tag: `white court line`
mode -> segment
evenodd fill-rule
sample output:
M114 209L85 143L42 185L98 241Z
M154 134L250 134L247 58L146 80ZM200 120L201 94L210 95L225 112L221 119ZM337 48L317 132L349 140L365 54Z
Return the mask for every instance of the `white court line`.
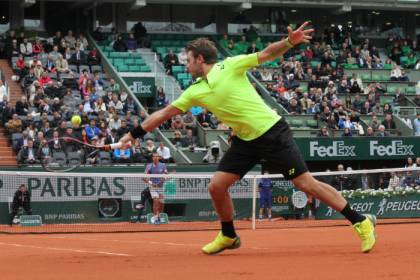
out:
M63 248L50 247L38 246L24 244L8 243L0 242L0 245L12 246L17 247L29 248L42 249L48 250L63 251L75 252L80 253L84 253L97 254L115 256L130 256L132 255L122 253L118 253L99 251L90 251L77 249Z
M180 243L168 242L148 241L127 240L104 239L89 238L77 237L68 237L62 236L64 237L52 237L50 238L63 239L83 240L90 241L113 242L124 243L132 243L149 244L158 245L179 246L185 246L200 247L204 245L202 244L188 244ZM271 248L257 247L253 246L255 247L247 247L247 249L258 250L268 250Z

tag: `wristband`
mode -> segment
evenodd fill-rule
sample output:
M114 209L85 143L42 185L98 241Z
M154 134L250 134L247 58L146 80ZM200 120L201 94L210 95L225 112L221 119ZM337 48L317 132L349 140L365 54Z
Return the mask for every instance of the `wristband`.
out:
M140 124L138 127L132 129L130 132L131 135L134 139L141 138L147 133L142 127Z
M291 42L288 36L286 39L286 46L289 48L293 48L294 46Z
M120 142L112 144L109 145L112 150L121 148L122 144L123 143L118 143Z

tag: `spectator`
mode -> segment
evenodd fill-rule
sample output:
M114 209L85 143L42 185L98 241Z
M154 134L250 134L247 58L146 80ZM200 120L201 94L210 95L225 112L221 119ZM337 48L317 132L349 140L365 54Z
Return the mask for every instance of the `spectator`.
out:
M162 87L160 87L157 89L156 106L160 108L162 107L165 107L169 102L166 98L165 93Z
M95 136L99 136L100 130L96 125L96 121L93 119L92 118L89 122L89 125L85 127L86 135L88 140L90 141Z
M200 114L196 116L197 121L199 122L202 127L207 128L211 128L212 126L211 118L209 113L208 113L207 109L203 109L201 113Z
M420 136L420 112L418 112L416 118L415 120L414 118L413 124L414 132L415 136Z
M355 129L354 128L354 126L350 119L350 116L346 116L344 117L340 117L338 124L339 128L342 129L349 128L351 130Z
M184 144L184 140L182 136L182 134L179 130L175 130L173 134L174 135L172 139L171 140L172 144L178 148L184 147L188 145Z
M345 190L349 190L353 188L353 182L352 177L346 174L341 174L339 175L335 175L333 178L331 183L333 187L340 191ZM344 166L341 164L340 163L337 167L337 171L344 172Z
M349 127L345 127L343 132L341 136L344 137L351 137L352 135L352 133Z
M374 137L375 135L374 136L374 131L372 127L369 126L367 129L367 131L365 135L365 136L370 137Z
M123 41L122 36L118 35L118 36L114 43L113 44L113 49L117 52L127 52L128 49L126 43Z
M117 136L120 138L125 134L129 132L130 129L129 128L127 124L127 121L124 119L121 120L121 125L117 130Z
M158 161L165 163L173 163L174 161L171 155L170 149L169 148L165 146L163 142L160 142L159 146L156 151L159 155L160 156L160 160Z
M65 42L66 42L69 48L75 48L76 46L76 39L73 35L73 34L72 30L68 30L67 34L64 38Z
M406 160L405 168L407 168L416 167L412 157L408 157Z
M195 118L192 113L191 111L187 111L187 113L183 116L183 120L186 129L195 129L196 127Z
M100 63L100 56L99 58L98 53L96 48L92 48L89 52L87 57L87 61L88 65L92 66L93 65L99 65Z
M22 43L20 45L20 53L27 57L32 56L33 52L33 47L31 42L29 42L27 38L24 38Z
M86 63L86 57L84 52L78 47L76 47L75 50L70 59L71 64L80 65L82 65Z
M0 104L4 102L5 101L9 101L10 99L9 95L8 94L7 89L2 80L0 78Z
M327 128L328 127L323 126L320 130L317 136L320 137L330 137L329 132Z
M350 80L350 93L359 93L363 92L363 85L361 79L357 77L356 73L354 73L353 72L352 77Z
M25 184L21 184L18 189L15 193L14 195L11 209L12 209L9 220L9 225L12 226L13 222L14 219L18 212L20 207L22 207L26 213L28 215L32 215L31 202L31 195L27 188Z
M174 66L179 65L178 56L174 54L173 50L169 48L168 53L165 57L163 63L164 61L164 64L166 71L168 74L172 74L172 66Z
M133 52L137 51L138 46L137 44L137 40L135 38L133 33L129 33L129 37L128 37L126 45L128 50Z
M116 112L120 115L124 115L123 109L124 109L123 103L118 99L118 95L113 93L111 101L108 104L108 108L114 108Z
M250 47L249 46L246 53L249 54L261 51L257 48L256 43L253 42Z
M389 189L397 189L395 188L400 187L400 179L396 172L391 172L391 177L389 181L388 188Z
M12 117L7 123L7 127L8 131L10 134L15 133L21 133L22 131L22 122L18 117L18 116L15 112Z
M385 118L382 122L381 124L384 125L385 129L389 130L390 129L395 129L397 128L395 122L394 122L392 114L387 113L385 116Z
M27 146L22 147L17 156L18 162L21 163L28 164L32 164L39 163L39 160L38 153L34 147L34 143L32 139L28 139L27 142Z
M171 124L171 129L176 130L180 130L184 131L186 128L186 126L181 116L180 115L176 115L173 120Z
M377 136L380 137L386 137L390 135L385 131L385 126L383 125L379 125L378 130Z
M181 48L180 52L178 54L178 58L179 64L184 65L186 66L187 64L187 53L185 48Z
M406 176L402 179L401 186L401 187L405 188L409 187L413 188L416 187L416 179L412 171L407 171Z
M186 135L183 140L182 142L181 140L181 144L183 147L187 147L191 150L195 150L193 149L198 145L197 138L197 137L193 135L193 130L191 129L187 129L187 131Z
M59 73L71 73L67 60L60 54L59 53L58 58L55 63L56 71Z
M43 47L41 42L38 38L38 40L36 40L32 47L32 51L33 55L38 55L42 53L43 51Z
M390 80L393 81L399 81L401 79L402 75L402 73L400 67L395 63L392 64L392 69L390 75Z
M113 157L116 163L129 163L131 162L132 152L131 154L131 149L124 149L120 148L122 149L115 149L113 153Z

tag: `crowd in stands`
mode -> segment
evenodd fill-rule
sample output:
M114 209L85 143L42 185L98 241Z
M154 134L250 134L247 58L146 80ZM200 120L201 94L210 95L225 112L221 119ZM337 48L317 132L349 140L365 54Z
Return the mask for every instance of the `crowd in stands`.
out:
M90 47L86 37L82 34L75 36L70 29L64 37L59 30L54 36L44 40L31 40L25 37L25 32L16 37L15 31L10 31L6 39L5 51L16 74L15 80L20 82L24 94L14 107L10 101L0 82L0 114L2 126L6 128L20 163L38 163L47 153L46 148L53 150L58 148L59 142L51 141L50 145L45 144L47 140L66 136L70 136L86 143L97 145L115 143L130 129L139 125L144 118L144 113L137 117L137 107L133 99L121 89L119 84L105 75L100 65L100 58L96 50ZM131 150L115 150L111 156L111 161L119 163L134 162L151 162L152 153L157 150L154 134L147 134L144 139L138 139ZM81 125L70 121L73 115L79 115L81 119ZM165 151L165 160L172 160L162 142L159 147ZM100 162L100 158L86 159L86 163L95 163Z
M392 172L385 172L359 175L345 172L346 171L352 171L351 167L344 168L344 164L338 164L337 170L343 173L332 176L322 176L321 180L327 182L339 191L346 190L354 190L357 188L368 189L373 187L375 189L389 189L394 190L397 188L412 188L420 186L420 171ZM404 167L407 168L413 168L420 167L420 157L417 157L414 161L412 157L408 157Z
M405 69L420 69L420 49L415 40L407 40L390 36L385 51L378 49L368 38L360 41L355 39L351 31L344 32L332 27L326 30L322 37L314 40L313 44L298 46L287 52L282 58L275 62L250 71L257 79L265 84L268 91L290 114L295 115L308 114L325 123L325 128L321 129L319 136L329 136L327 130L340 130L343 136L359 135L376 136L387 136L390 130L394 130L393 134L399 134L393 118L393 106L406 106L406 97L397 87L392 102L381 102L382 97L391 95L380 82L371 82L365 85L360 77L354 73L350 76L345 74L345 69L389 69L389 81L410 82ZM230 51L233 55L250 53L262 50L266 46L258 35L252 42L244 34L237 43L226 34L218 43ZM360 117L364 115L368 115L371 119L366 132L360 122ZM406 117L407 125L412 128L411 119ZM385 115L384 120L378 122L377 116ZM385 52L389 56L384 60ZM420 95L414 99L420 101Z

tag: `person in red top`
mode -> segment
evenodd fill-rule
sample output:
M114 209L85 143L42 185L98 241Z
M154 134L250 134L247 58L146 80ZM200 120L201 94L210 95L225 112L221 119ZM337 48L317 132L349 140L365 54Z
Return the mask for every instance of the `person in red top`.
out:
M22 54L20 54L17 61L15 66L17 75L18 75L20 80L27 74L25 62L24 58Z
M32 51L34 55L38 55L39 54L43 51L43 47L40 41L41 40L36 40L36 41L32 48L33 48Z
M48 83L49 82L51 81L51 77L48 76L48 72L44 71L42 74L42 75L39 79L39 80L41 87L45 87Z

